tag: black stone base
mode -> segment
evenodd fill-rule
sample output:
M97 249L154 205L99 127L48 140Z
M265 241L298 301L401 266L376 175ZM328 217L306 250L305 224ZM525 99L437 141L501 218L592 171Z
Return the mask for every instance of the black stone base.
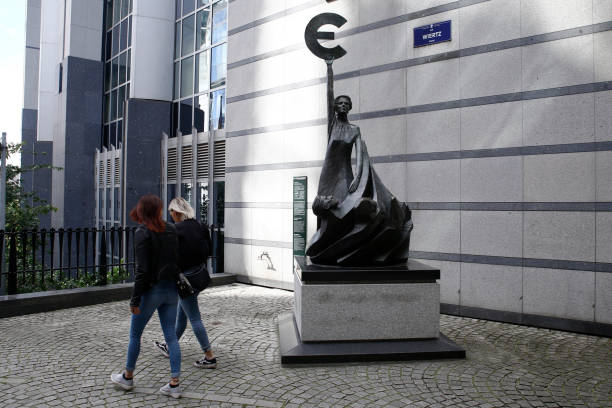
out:
M434 282L440 278L440 270L426 265L413 259L409 259L406 263L397 265L379 266L364 266L360 267L352 266L334 266L320 265L311 263L309 258L303 257L295 256L295 272L301 281L305 283L319 282L324 282L330 284L337 283L356 282L375 282L379 283L388 282Z
M305 364L339 362L385 361L441 359L454 359L465 358L465 351L441 333L439 339L378 341L326 342L302 343L292 312L279 315L279 333L281 360L281 364Z

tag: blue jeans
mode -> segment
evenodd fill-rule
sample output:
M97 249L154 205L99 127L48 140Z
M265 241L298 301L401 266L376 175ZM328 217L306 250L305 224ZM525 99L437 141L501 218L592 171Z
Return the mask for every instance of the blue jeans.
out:
M202 322L197 300L197 293L185 298L179 300L179 306L177 309L176 316L175 331L177 338L180 338L183 334L186 328L187 323L186 321L188 316L195 335L203 351L206 352L211 349L210 343L208 337L207 332Z
M145 327L152 316L155 310L157 310L161 326L168 349L171 371L171 377L178 378L180 373L181 355L177 337L173 325L177 308L178 296L175 282L168 280L164 280L155 284L149 291L142 295L139 308L141 312L137 315L132 315L130 331L130 338L127 355L126 370L134 370L140 350L141 337Z

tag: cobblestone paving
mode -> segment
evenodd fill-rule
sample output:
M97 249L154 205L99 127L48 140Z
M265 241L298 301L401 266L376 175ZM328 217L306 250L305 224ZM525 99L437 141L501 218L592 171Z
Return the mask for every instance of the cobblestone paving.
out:
M0 407L104 406L159 407L171 406L250 407L496 407L612 407L612 339L582 335L441 315L442 331L467 350L467 358L462 360L337 364L315 366L281 367L278 349L277 315L291 309L293 297L291 292L237 284L209 289L199 297L203 318L219 360L217 370L200 370L190 364L202 354L190 328L181 341L183 360L181 379L185 391L182 399L176 401L156 392L168 380L169 362L151 347L152 341L163 337L155 315L143 334L143 345L136 370L136 387L131 393L116 389L109 381L110 372L119 372L124 365L129 329L129 314L127 301L4 319L0 319Z

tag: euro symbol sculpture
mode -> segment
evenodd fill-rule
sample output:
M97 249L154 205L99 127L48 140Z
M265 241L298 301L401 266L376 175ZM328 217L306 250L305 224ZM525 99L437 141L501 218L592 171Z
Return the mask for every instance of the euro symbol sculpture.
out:
M317 30L324 25L329 24L339 28L347 22L346 18L334 13L323 13L312 18L306 27L304 35L305 35L305 41L308 48L315 56L325 60L332 60L340 58L346 54L346 51L340 45L332 48L323 47L319 42L320 39L334 39L334 32L322 32Z

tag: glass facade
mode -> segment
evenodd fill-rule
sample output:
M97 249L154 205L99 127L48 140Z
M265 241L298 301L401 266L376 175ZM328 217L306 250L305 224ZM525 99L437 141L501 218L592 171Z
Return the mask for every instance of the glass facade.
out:
M202 132L224 128L225 118L225 94L227 47L227 0L176 0L174 83L173 129L187 135L192 133L192 128L196 128L197 132Z
M122 127L124 102L129 97L131 56L132 6L133 0L105 0L105 31L103 51L105 65L104 70L104 93L103 130L100 146L108 149L112 146L119 147L122 142Z
M215 271L222 271L224 211L225 144L223 131L225 124L227 61L227 20L228 0L166 0L175 2L173 72L175 77L167 79L173 83L172 116L172 132L162 145L165 146L165 172L162 176L162 193L166 206L174 197L181 196L193 205L198 219L208 224L214 224L213 244L215 257L213 264ZM134 0L104 0L105 9L103 54L104 66L103 134L97 161L97 206L98 226L112 226L123 225L122 198L126 193L122 179L122 163L124 104L129 97L131 75L130 67L133 50L131 41L132 27L132 5ZM174 138L179 132L183 135L192 135L194 128L197 134L193 144L188 138Z

